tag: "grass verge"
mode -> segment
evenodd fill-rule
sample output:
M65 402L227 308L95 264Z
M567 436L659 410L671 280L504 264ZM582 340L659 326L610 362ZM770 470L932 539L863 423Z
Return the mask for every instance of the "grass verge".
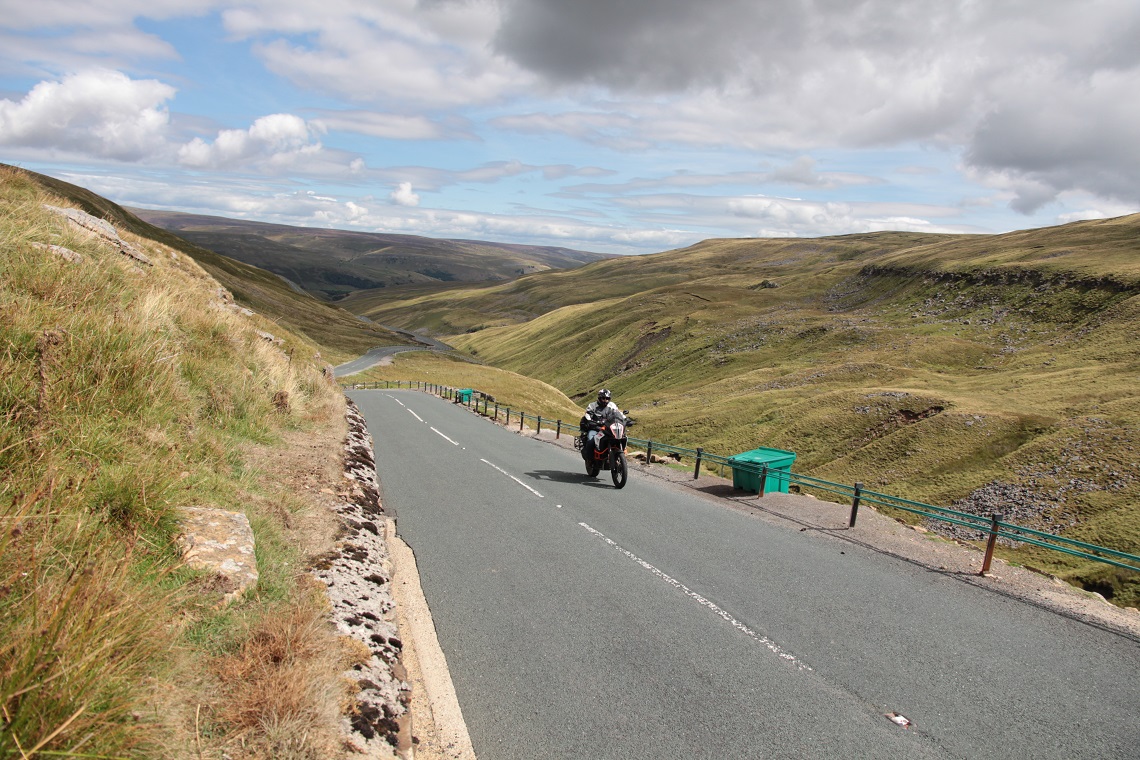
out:
M153 262L148 266L121 254L117 243L83 230L43 207L69 205L20 171L2 169L0 181L0 757L236 757L331 757L342 665L318 595L305 580L305 536L332 532L326 517L309 505L283 509L295 487L252 456L259 451L281 452L284 442L324 431L335 452L343 422L343 397L323 371L316 345L257 315L242 313L195 261L160 242L120 232ZM215 506L247 513L256 532L262 584L228 607L210 578L183 568L175 540L182 506ZM245 689L246 682L264 685L259 695Z

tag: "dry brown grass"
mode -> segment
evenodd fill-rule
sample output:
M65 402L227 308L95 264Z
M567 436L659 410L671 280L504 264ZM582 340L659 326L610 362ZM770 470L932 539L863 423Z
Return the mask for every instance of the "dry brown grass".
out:
M331 628L315 594L260 620L249 630L237 652L217 659L214 666L222 696L214 706L214 714L229 727L227 746L231 757L272 758L279 760L315 760L337 756L340 747L339 716L350 704L353 686L340 675L348 666L349 651Z

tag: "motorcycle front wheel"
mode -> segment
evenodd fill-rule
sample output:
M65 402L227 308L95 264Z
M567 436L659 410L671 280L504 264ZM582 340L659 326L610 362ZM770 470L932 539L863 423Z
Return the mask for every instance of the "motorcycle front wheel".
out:
M587 473L589 477L596 478L601 470L601 463L593 459L585 462L585 464Z
M618 451L611 454L610 467L612 479L615 488L620 489L626 485L628 473L627 472L627 462L624 452Z

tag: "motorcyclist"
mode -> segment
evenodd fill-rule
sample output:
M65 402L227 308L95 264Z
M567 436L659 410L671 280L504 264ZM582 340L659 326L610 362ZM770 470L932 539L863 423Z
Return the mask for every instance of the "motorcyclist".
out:
M597 400L592 402L587 406L585 415L582 419L580 425L587 436L587 444L591 450L596 447L596 441L601 432L601 427L615 421L625 423L627 419L621 410L612 400L612 393L607 389L602 388L598 393Z

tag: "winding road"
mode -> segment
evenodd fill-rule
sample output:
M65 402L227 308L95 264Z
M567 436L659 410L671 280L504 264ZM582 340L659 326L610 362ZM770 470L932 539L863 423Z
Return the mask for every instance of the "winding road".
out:
M379 326L418 342L418 345L400 345L375 347L356 359L334 367L334 376L340 378L361 372L378 364L384 359L399 353L410 351L453 351L452 347L436 339L380 324ZM371 323L367 317L357 317Z
M862 548L766 520L632 470L627 488L615 491L607 478L588 479L575 453L501 428L456 405L416 391L351 391L374 439L384 505L397 514L398 532L415 552L423 587L477 755L482 760L513 758L1136 758L1140 747L1140 642Z

